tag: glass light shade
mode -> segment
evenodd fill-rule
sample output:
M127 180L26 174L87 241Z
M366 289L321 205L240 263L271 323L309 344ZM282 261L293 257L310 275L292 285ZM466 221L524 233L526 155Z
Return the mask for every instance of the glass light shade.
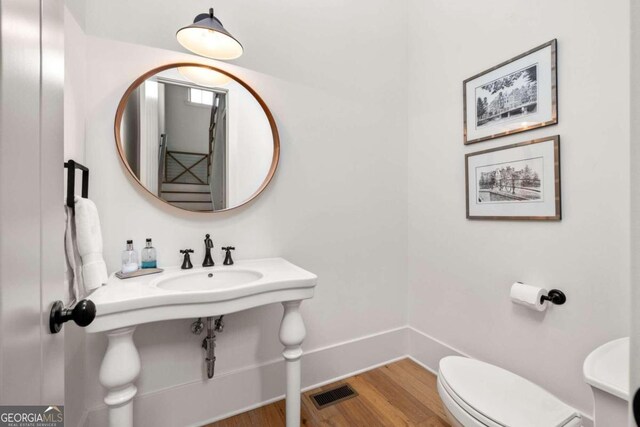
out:
M243 46L223 27L221 23L213 14L212 8L209 14L202 14L197 16L193 24L179 30L176 35L178 42L187 49L199 55L214 59L227 60L238 58L243 54Z
M226 75L208 68L192 66L185 66L181 67L178 67L178 72L183 76L192 82L202 86L211 87L217 87L222 86L230 82L232 79Z

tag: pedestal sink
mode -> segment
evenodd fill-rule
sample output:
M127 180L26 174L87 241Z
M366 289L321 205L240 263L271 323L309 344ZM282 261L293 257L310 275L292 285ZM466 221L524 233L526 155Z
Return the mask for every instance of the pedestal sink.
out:
M301 346L306 334L304 324L299 309L302 300L312 298L317 281L317 276L296 266L281 258L239 261L235 265L181 270L177 267L167 268L164 273L123 280L111 276L107 284L94 292L90 298L96 305L96 319L85 329L87 333L105 332L108 338L108 346L100 369L99 380L108 391L105 401L109 408L109 426L114 427L133 427L133 399L137 392L134 382L140 373L141 361L132 338L137 325L162 320L205 317L226 314L272 303L283 303L284 309L279 335L280 340L285 347L283 353L286 364L286 423L288 427L300 426L300 361L302 354Z

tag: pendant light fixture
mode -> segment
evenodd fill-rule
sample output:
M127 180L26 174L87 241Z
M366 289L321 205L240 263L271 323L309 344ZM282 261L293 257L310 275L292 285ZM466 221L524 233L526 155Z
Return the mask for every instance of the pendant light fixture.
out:
M241 56L243 52L243 47L223 26L219 19L214 16L213 8L209 8L209 13L198 14L195 18L193 24L178 30L176 36L179 43L187 49L199 55L214 59L225 60L235 59Z

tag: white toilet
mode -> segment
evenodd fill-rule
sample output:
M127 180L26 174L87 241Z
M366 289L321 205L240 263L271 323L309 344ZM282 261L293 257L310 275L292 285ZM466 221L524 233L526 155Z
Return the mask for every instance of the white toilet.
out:
M456 356L449 356L440 360L437 384L439 394L444 404L449 420L454 427L578 427L582 425L579 413L542 388L523 378L504 369L477 360Z

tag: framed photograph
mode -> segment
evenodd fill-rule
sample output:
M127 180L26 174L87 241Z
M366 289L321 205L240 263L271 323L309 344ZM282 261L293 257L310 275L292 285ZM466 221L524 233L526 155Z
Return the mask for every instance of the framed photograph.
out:
M463 82L464 128L464 144L470 144L558 123L557 106L557 43L555 39L470 78Z
M560 147L559 136L552 136L498 148L467 154L465 159L466 175L467 219L516 220L561 220Z

